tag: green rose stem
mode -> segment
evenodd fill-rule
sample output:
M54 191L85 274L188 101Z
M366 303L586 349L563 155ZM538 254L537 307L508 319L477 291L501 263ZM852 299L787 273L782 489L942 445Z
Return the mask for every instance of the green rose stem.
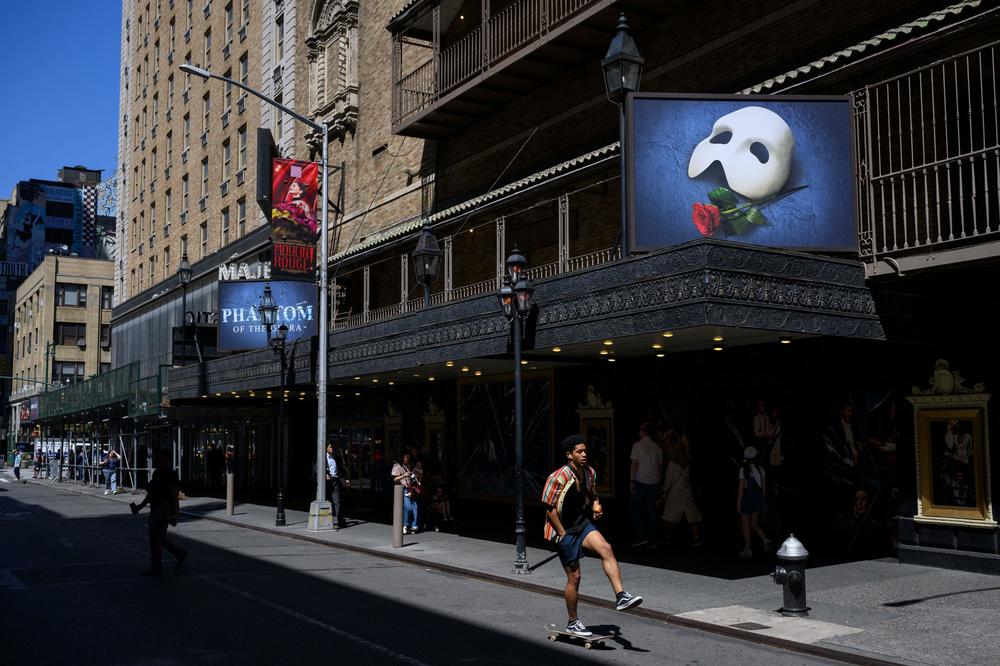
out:
M728 214L742 211L769 203L789 195L795 192L808 187L808 185L801 185L773 195L760 201L743 203L733 208L720 211L720 215L724 216Z

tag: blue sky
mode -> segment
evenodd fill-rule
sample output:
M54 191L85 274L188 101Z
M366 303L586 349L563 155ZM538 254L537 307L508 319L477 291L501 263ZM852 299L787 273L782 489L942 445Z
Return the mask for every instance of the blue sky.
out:
M3 83L3 92L0 96L0 198L8 198L16 181L31 178L56 179L59 167L79 164L104 170L104 178L112 175L117 159L117 129L121 15L121 0L11 0L4 3L4 24L0 39L0 79Z

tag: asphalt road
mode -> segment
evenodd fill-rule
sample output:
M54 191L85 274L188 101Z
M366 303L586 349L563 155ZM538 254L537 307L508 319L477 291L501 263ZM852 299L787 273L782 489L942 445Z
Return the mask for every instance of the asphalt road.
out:
M172 558L165 554L166 574L150 580L137 574L148 565L145 516L133 517L118 504L72 493L60 488L7 483L0 483L0 657L4 664L165 664L180 663L301 664L306 662L348 664L556 664L560 663L669 664L783 664L830 663L802 655L674 626L600 608L581 606L580 617L593 630L618 635L602 649L585 650L579 644L548 642L544 624L565 622L565 610L559 599L369 556L202 520L185 520L170 534L192 552L183 570L174 572ZM601 575L593 566L588 574Z

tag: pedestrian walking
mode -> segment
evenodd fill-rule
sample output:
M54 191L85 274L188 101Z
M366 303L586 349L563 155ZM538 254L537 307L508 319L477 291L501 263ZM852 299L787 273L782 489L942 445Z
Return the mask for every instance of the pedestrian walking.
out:
M639 428L640 439L634 443L631 450L630 493L631 515L636 538L631 545L637 547L648 545L654 548L656 543L657 517L656 505L663 464L663 452L650 436L650 425L644 422Z
M343 522L341 510L341 490L344 481L349 488L350 480L342 480L340 473L340 466L337 459L336 452L336 446L332 443L328 443L326 450L326 493L332 506L334 529L336 531L343 526Z
M597 472L587 464L587 444L581 435L570 435L563 440L561 447L567 462L548 477L542 493L542 501L546 508L545 538L556 543L559 557L567 576L564 595L568 615L567 632L583 637L593 635L579 619L577 612L579 587L581 580L580 562L584 549L601 557L602 565L616 596L615 607L619 612L642 604L642 597L633 595L623 589L619 566L610 545L590 520L599 520L603 514L601 504L594 490Z
M105 464L106 479L105 480L105 495L109 494L118 494L118 478L121 459L118 453L113 450L109 450Z
M391 472L394 483L403 486L404 503L403 530L404 534L417 534L419 527L419 513L417 501L412 490L420 485L415 474L410 468L411 462L410 453L403 453L402 460L394 465Z
M167 534L168 526L176 526L179 516L179 502L180 482L176 472L170 466L169 452L160 450L154 453L154 473L146 488L146 497L139 505L129 504L134 515L148 504L150 508L148 523L148 530L150 553L150 568L141 572L145 576L158 576L162 574L162 552L164 548L176 558L176 567L180 569L188 555L188 551L170 541Z
M16 448L13 461L14 467L14 474L16 480L20 480L21 476L22 455L21 450Z
M740 516L742 537L744 542L743 550L738 555L742 558L749 558L753 557L751 542L751 531L759 536L763 543L765 551L771 551L771 542L758 524L759 515L763 509L766 490L764 470L754 462L758 455L758 450L752 446L748 446L744 449L743 462L739 471L739 482L736 509Z
M43 462L43 453L39 449L35 454L34 459L33 478L38 478L41 474Z
M670 459L666 468L661 494L665 503L662 517L664 524L664 540L669 543L670 536L674 528L682 519L686 519L692 534L691 548L701 546L700 535L700 523L703 517L696 505L690 480L690 462L686 438L680 436L673 429L665 435Z

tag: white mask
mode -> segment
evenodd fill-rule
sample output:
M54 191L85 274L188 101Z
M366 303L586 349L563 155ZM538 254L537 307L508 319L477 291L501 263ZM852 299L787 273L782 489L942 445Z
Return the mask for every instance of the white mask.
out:
M689 178L697 177L716 161L721 164L730 188L734 191L752 200L759 200L779 192L787 181L791 166L791 156L795 141L791 129L785 121L775 113L762 107L748 106L723 116L715 122L710 136L699 143L691 155L688 170ZM711 143L712 139L724 133L730 133L731 137L724 143Z

